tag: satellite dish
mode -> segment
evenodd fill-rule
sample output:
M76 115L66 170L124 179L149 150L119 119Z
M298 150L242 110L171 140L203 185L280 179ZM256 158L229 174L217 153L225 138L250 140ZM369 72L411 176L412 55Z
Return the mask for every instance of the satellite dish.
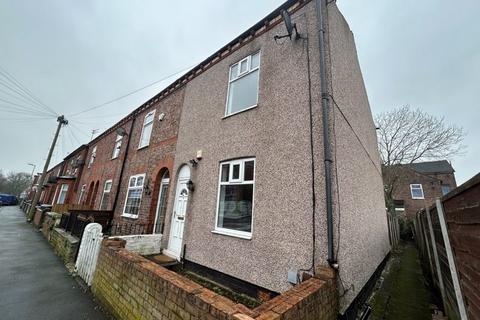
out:
M116 127L116 133L121 136L122 136L122 137L127 135L127 134L126 130L122 127L118 127L117 129Z
M281 14L283 18L288 34L289 38L291 38L293 33L293 30L296 30L296 25L292 23L290 14L285 10L281 10Z

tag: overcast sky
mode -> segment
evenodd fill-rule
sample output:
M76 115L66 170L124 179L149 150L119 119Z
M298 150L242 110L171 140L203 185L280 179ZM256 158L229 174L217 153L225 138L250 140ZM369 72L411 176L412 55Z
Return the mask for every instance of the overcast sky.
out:
M70 125L62 131L53 160L55 164L80 144L90 140L92 129L104 130L174 80L179 74L143 91L105 107L73 117L69 115L110 100L198 63L262 18L283 2L278 0L248 0L238 1L214 0L166 2L162 1L132 1L66 0L48 1L0 0L0 65L33 92L35 96L59 113L67 115ZM431 0L418 1L408 0L371 1L339 0L338 4L354 32L360 61L372 109L375 114L405 104L421 108L432 114L445 117L447 121L464 127L468 133L465 142L467 149L467 155L453 159L458 183L463 182L479 171L480 109L480 24L478 20L480 0L468 0L460 2ZM4 112L5 103L0 100L0 170L31 171L28 162L37 164L37 171L41 171L56 124L55 119L29 119L30 115ZM26 101L18 100L5 94L1 82L7 83L0 76L0 99L25 105Z

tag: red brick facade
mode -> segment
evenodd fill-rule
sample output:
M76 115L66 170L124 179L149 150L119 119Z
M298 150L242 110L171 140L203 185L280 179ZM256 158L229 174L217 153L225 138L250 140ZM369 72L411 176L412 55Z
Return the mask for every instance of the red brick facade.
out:
M403 166L396 169L396 173L399 177L398 182L394 184L393 199L403 201L405 216L409 218L414 217L415 213L421 209L429 206L433 204L436 198L442 197L442 186L448 186L452 190L456 187L456 183L454 173L424 173L418 172L407 166ZM413 199L410 184L421 184L423 189L424 199ZM397 202L396 208L401 207L401 203ZM396 211L400 213L403 211Z
M106 133L98 137L89 143L88 152L85 161L83 172L81 178L78 183L78 187L79 191L75 198L75 203L88 205L94 210L99 210L105 184L105 181L112 180L112 187L110 193L110 200L107 205L107 210L111 210L113 206L114 195L117 189L126 149L128 142L132 119L125 121L113 128L114 129L122 127L127 134L122 138L122 143L120 147L118 157L112 158L114 150L116 144L117 134L116 130L110 130ZM81 196L81 190L84 185L86 188Z
M115 211L115 220L130 221L134 220L139 222L152 223L155 218L158 196L160 185L160 180L167 169L171 180L176 175L172 172L174 160L176 142L178 133L178 127L183 103L184 89L180 89L144 110L137 115L133 129L129 151L125 166L120 190ZM131 175L146 174L144 188L140 204L139 214L137 219L126 218L122 217L124 210L127 193L128 183ZM139 148L139 144L145 117L150 111L155 111L151 136L148 147Z

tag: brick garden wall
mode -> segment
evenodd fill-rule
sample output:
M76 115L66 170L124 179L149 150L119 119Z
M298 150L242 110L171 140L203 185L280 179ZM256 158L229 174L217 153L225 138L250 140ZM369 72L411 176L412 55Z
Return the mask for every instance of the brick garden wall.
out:
M75 256L77 251L79 247L79 240L63 230L59 228L54 228L50 233L50 239L49 241L53 248L56 254L61 257L65 264L74 263L75 261Z
M56 213L51 212L47 213L42 225L42 229L41 230L43 234L48 241L50 241L51 235L51 233L54 227L55 227L59 224L61 217L62 216L57 213Z
M241 304L236 303L205 288L183 277L123 248L124 242L109 240L105 240L100 253L91 291L117 319L180 319L184 320L205 319L263 320L270 319L336 319L338 313L337 304L337 292L334 279L311 278L254 309L250 309Z

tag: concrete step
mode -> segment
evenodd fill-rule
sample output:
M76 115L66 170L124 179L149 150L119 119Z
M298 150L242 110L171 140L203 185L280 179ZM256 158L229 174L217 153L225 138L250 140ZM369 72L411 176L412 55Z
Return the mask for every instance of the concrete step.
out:
M179 261L175 259L163 254L158 254L160 255L149 256L148 259L164 267L170 267L179 264Z

